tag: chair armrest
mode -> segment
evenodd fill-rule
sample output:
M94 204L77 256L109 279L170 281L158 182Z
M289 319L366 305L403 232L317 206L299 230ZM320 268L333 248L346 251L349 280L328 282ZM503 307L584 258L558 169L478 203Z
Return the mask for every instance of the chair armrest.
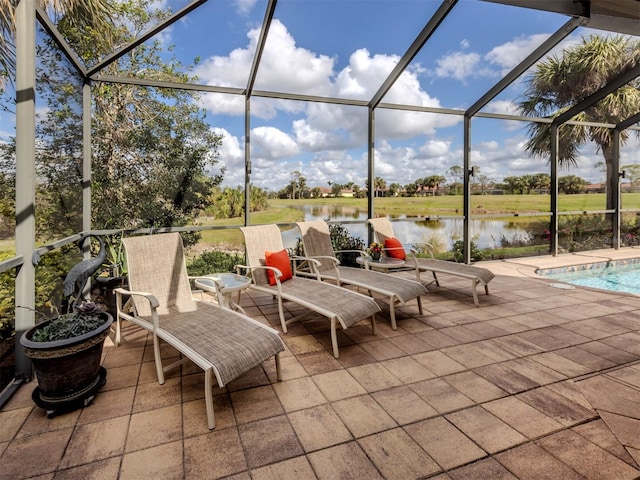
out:
M339 250L335 251L336 254L341 253L357 253L361 255L362 256L367 256L367 252L362 250L356 249L348 249L344 250Z
M261 269L273 271L275 276L276 281L279 285L280 282L279 279L282 275L282 272L278 268L264 265L257 266L241 265L239 264L234 267L236 267L236 271L239 275L243 271L248 272L251 276L253 282L253 274L252 276L253 271Z
M156 297L152 294L147 292L140 292L130 291L126 289L120 287L113 290L117 296L125 295L136 296L143 296L149 301L151 308L155 309L159 307L159 302Z
M426 251L433 260L434 258L434 246L426 242L414 242L408 249L414 256ZM418 247L423 247L420 252Z

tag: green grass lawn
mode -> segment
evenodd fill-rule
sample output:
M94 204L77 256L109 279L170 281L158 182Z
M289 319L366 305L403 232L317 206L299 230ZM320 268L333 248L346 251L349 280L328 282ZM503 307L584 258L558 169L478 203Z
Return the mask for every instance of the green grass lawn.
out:
M270 205L269 209L250 213L251 224L291 223L303 220L304 216L302 211L282 205ZM222 230L206 230L202 231L202 237L200 243L224 249L233 250L240 250L243 244L242 233L236 228L231 228ZM200 221L200 224L210 226L242 226L244 223L244 217L239 218L225 219L216 220L214 219Z
M462 216L463 208L463 196L437 196L435 197L383 197L374 199L374 214L394 217L405 215L409 217L442 216ZM511 216L515 214L549 212L550 195L531 195L475 195L471 197L472 215ZM322 199L287 200L269 200L269 209L258 212L251 212L251 224L290 223L303 220L303 212L293 207L307 205L331 205L354 208L366 212L368 199L340 198L324 198ZM231 250L241 250L243 242L241 234L237 228L203 230L200 245ZM600 210L605 209L605 194L582 194L580 195L559 195L559 208L561 212ZM243 224L245 218L222 219L218 220L202 217L197 224L207 226L222 226L237 227ZM622 196L623 208L636 209L640 207L640 193L624 193ZM0 252L15 252L15 245L13 239L0 241ZM512 218L515 221L530 221L527 217Z
M463 196L436 196L434 197L383 197L374 199L374 210L376 214L391 216L405 215L410 217L421 216L452 216L463 215ZM510 215L515 214L547 212L550 210L550 195L475 195L471 197L472 214ZM559 195L559 210L563 212L574 211L603 210L606 206L605 194L581 194L577 195ZM366 212L368 199L341 198L325 198L321 199L287 200L270 200L270 206L290 206L308 204L324 204L358 208ZM622 195L623 208L640 208L640 193L626 193Z

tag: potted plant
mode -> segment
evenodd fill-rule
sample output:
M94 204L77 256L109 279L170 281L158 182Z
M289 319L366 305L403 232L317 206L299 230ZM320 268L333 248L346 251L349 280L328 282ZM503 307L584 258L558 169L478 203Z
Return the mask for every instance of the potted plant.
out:
M102 310L101 306L92 302L83 302L75 305L73 311L38 324L26 331L20 339L26 356L31 358L39 386L34 391L32 397L37 405L48 410L48 417L52 417L56 409L64 409L88 405L93 398L94 393L106 382L106 370L100 365L104 341L108 334L113 318L110 314Z
M106 260L102 267L100 275L96 276L92 284L91 291L92 300L97 303L104 304L107 311L113 316L116 314L115 294L113 290L127 286L127 268L126 259L121 239L123 235L118 236L114 235L105 238L106 252Z
M381 254L384 248L383 244L378 243L374 242L369 245L367 252L370 255L374 261L376 261L380 260Z

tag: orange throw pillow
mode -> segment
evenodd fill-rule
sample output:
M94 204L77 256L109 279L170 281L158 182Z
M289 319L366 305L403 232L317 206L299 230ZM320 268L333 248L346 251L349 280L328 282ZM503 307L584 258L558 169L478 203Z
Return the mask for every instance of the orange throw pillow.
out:
M395 238L389 238L385 240L384 245L385 249L390 249L385 251L389 257L397 258L402 260L406 260L406 253L401 242Z
M282 282L292 278L293 275L290 260L287 251L284 249L278 252L265 251L265 262L267 266L274 267L278 269L283 273L279 280ZM275 274L272 270L268 270L269 285L276 285L276 278Z

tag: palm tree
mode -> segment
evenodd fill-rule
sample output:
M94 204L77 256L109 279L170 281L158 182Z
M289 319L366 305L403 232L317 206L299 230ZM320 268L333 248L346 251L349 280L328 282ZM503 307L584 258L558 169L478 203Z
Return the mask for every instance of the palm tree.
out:
M38 4L49 12L62 18L72 27L81 29L87 27L98 29L106 35L110 31L109 24L110 15L113 10L113 3L108 0L38 0ZM12 79L15 71L15 53L14 49L15 29L15 2L11 0L0 0L0 85L5 82L7 78Z
M640 63L640 41L623 36L605 37L594 35L583 39L582 43L563 51L562 57L552 56L539 63L527 80L527 88L518 106L523 115L539 117L554 117L562 113ZM603 154L607 168L607 179L613 179L613 151L611 130L603 127L579 125L564 125L560 128L558 159L562 167L576 166L580 147L589 140L595 142ZM574 117L575 120L598 123L617 123L640 111L640 79L636 79L610 94L594 105ZM530 138L525 147L528 152L540 157L547 157L550 152L550 124L532 123L529 127ZM613 208L615 191L607 190L607 209ZM625 144L629 133L622 131L620 137L621 143Z

